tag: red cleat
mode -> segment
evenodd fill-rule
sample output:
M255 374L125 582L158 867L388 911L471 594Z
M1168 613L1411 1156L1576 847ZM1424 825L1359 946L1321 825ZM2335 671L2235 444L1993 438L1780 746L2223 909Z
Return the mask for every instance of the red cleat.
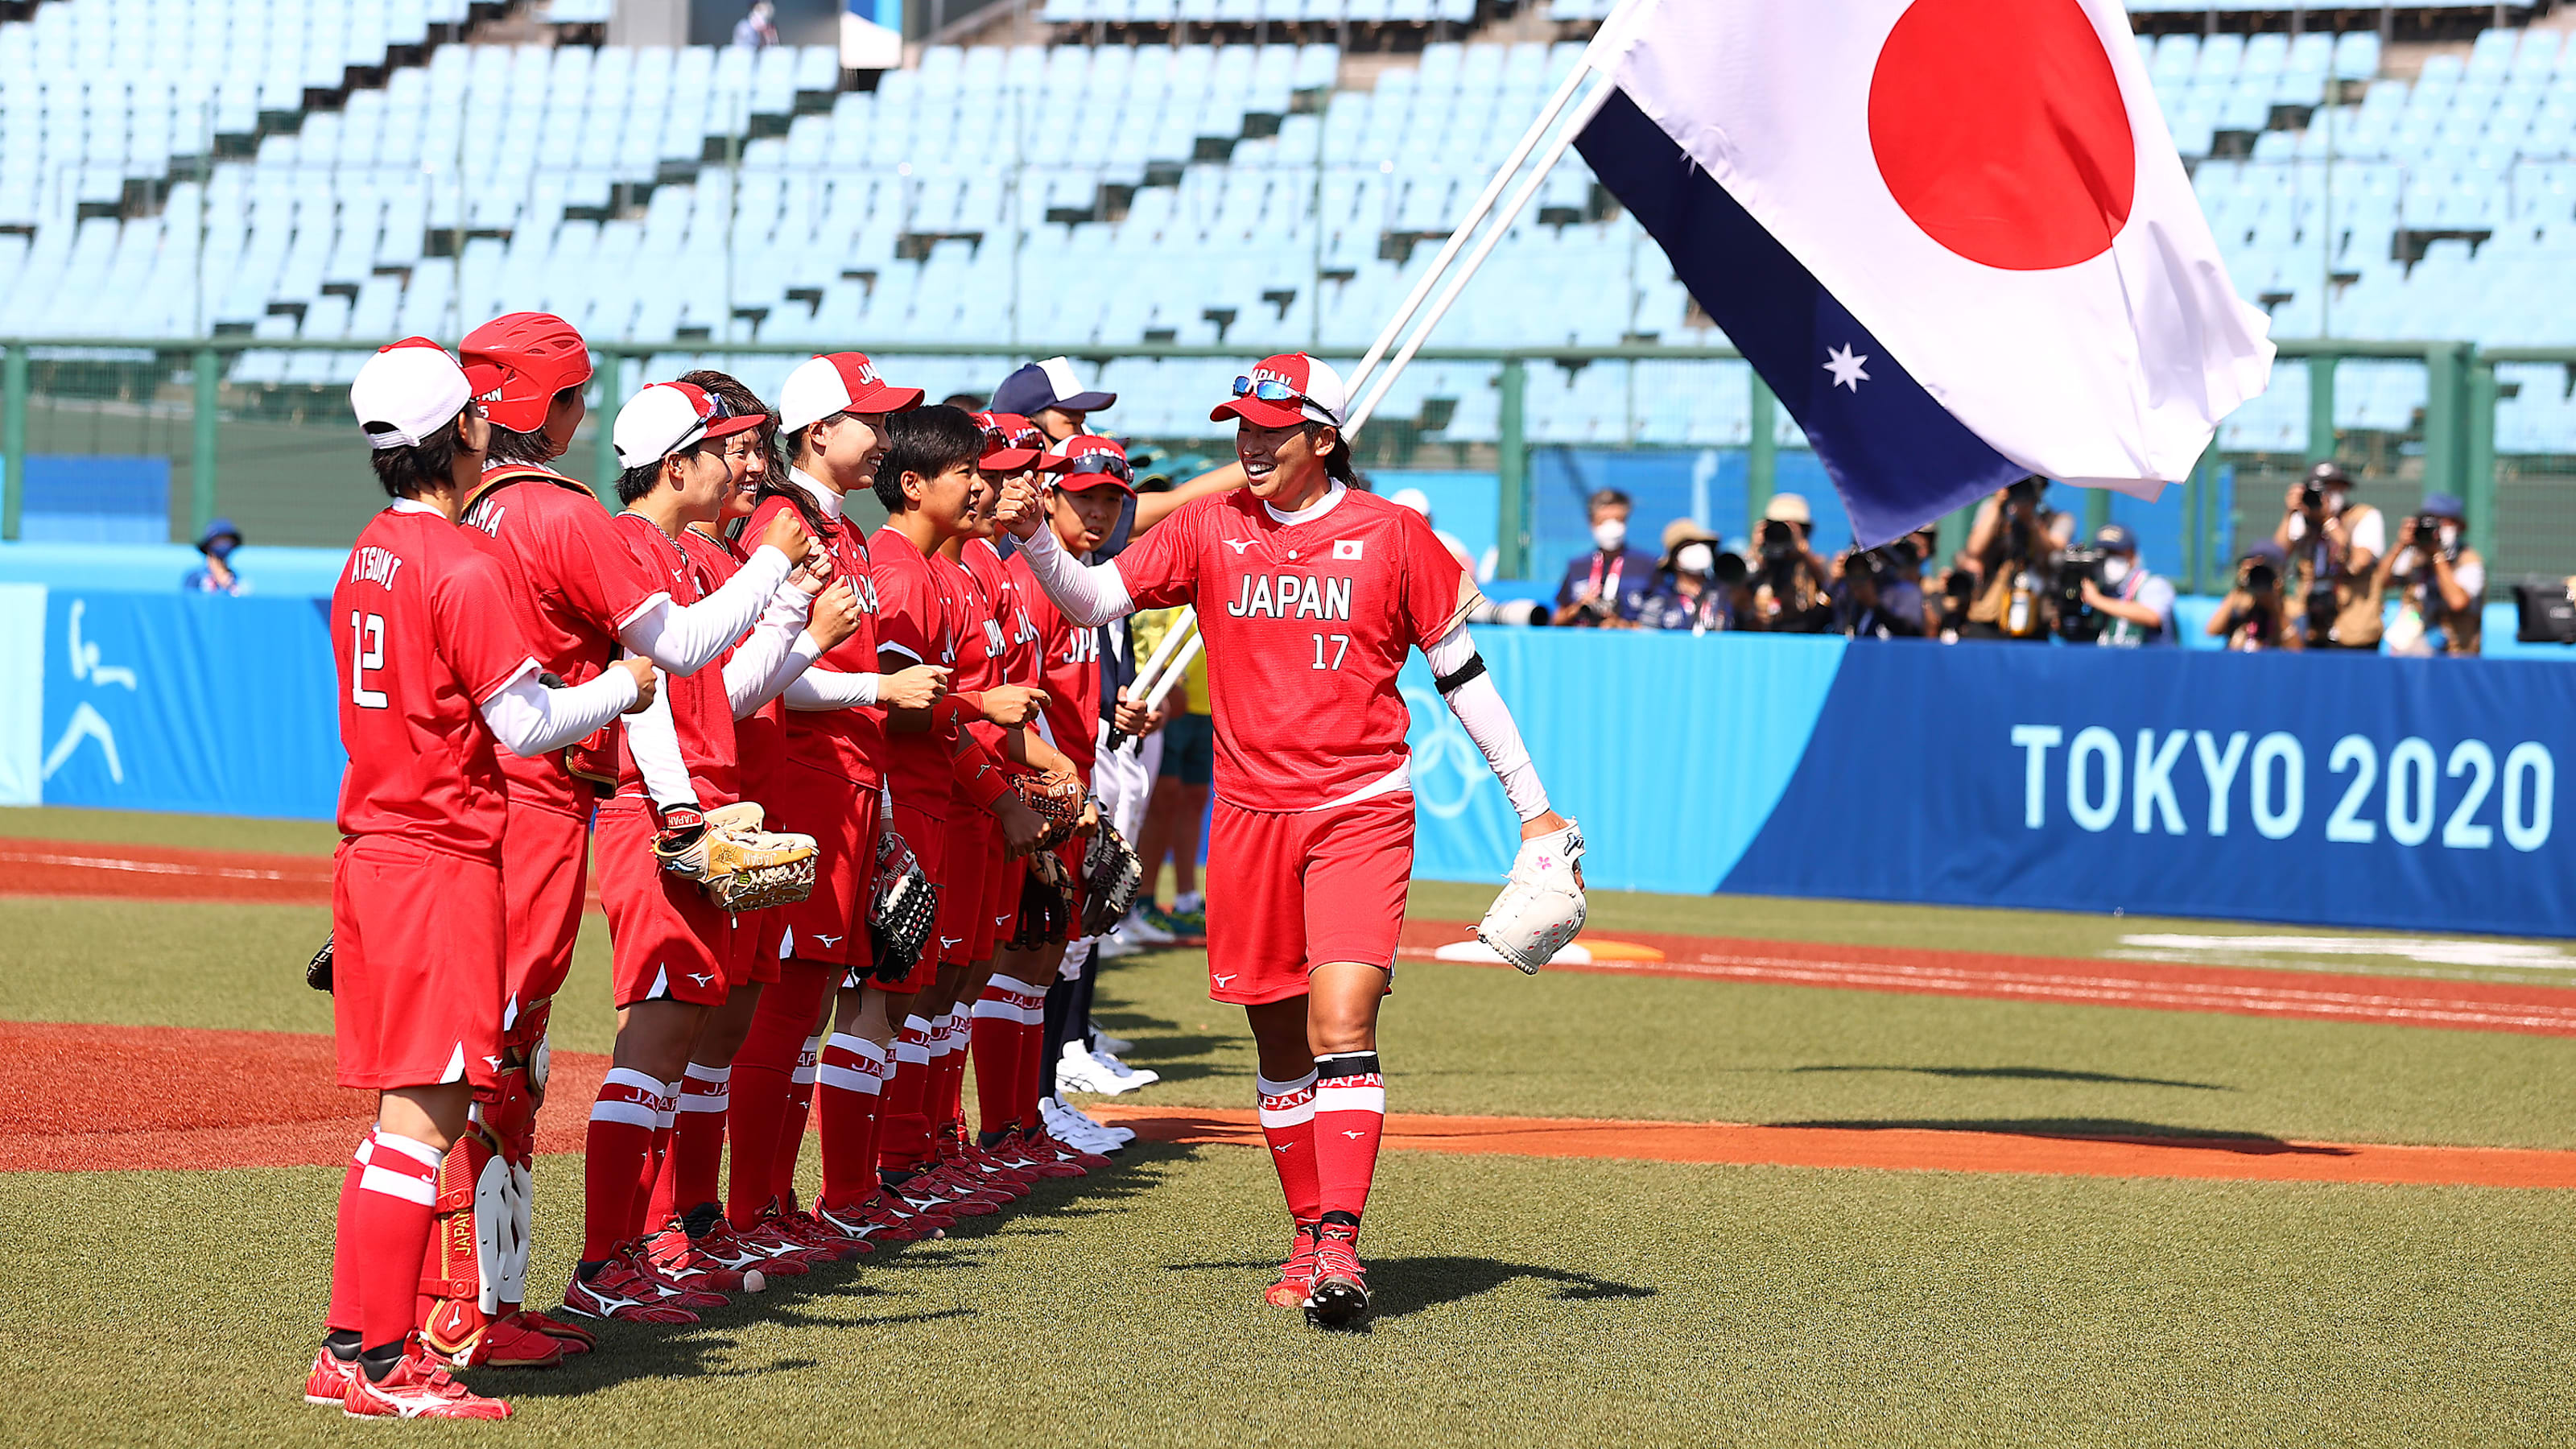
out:
M473 1393L416 1350L407 1350L404 1357L382 1381L369 1381L361 1371L346 1388L341 1406L345 1415L356 1418L421 1418L494 1420L510 1418L511 1409L504 1401Z
M661 1285L642 1272L629 1258L623 1255L609 1259L587 1280L577 1273L566 1286L564 1308L569 1312L587 1317L678 1326L699 1321L697 1314L667 1301Z
M577 1348L536 1328L521 1314L507 1314L481 1323L459 1342L441 1333L449 1318L444 1312L435 1315L417 1333L421 1350L444 1368L552 1368L560 1365L568 1352L588 1352L586 1341Z
M1043 1155L1051 1155L1056 1160L1073 1164L1087 1173L1105 1170L1111 1166L1110 1159L1103 1155L1082 1150L1065 1143L1041 1128L1029 1136L1028 1145L1033 1152Z
M940 1237L955 1224L955 1217L938 1207L915 1207L891 1188L882 1188L876 1197L870 1200L865 1215L867 1221L885 1223L885 1229L877 1235L879 1240L900 1242Z
M695 1240L698 1249L719 1264L745 1274L755 1269L772 1278L804 1275L810 1271L813 1262L808 1255L782 1238L760 1240L736 1231L723 1218L718 1218L704 1235Z
M1363 1270L1354 1252L1357 1227L1327 1222L1315 1228L1315 1272L1304 1306L1308 1320L1319 1327L1340 1328L1354 1325L1365 1319L1371 1311L1371 1301Z
M364 1377L356 1358L340 1359L326 1346L320 1350L308 1376L304 1391L304 1401L311 1405L336 1407L342 1404L351 1381Z
M1317 1242L1314 1226L1299 1223L1294 1230L1291 1251L1281 1269L1279 1279L1266 1290L1265 1299L1271 1306L1301 1308L1307 1303L1317 1272Z
M1038 1179L1069 1179L1087 1175L1086 1170L1075 1162L1059 1159L1050 1154L1042 1158L1021 1132L1015 1129L1004 1136L991 1150L1002 1160Z
M638 1254L645 1259L654 1275L664 1280L687 1288L717 1292L746 1291L757 1292L766 1287L766 1273L755 1263L748 1272L761 1275L756 1280L747 1276L746 1271L718 1261L687 1233L683 1225L675 1220L637 1245Z
M784 1215L776 1220L780 1232L805 1247L807 1251L826 1254L833 1261L848 1261L873 1250L873 1244L866 1239L853 1236L812 1213L799 1210Z
M684 1279L663 1271L653 1259L645 1243L637 1240L624 1245L622 1255L637 1271L642 1278L660 1292L662 1303L687 1310L727 1307L730 1301L724 1294L702 1286L694 1278Z
M597 1345L596 1335L585 1328L522 1305L504 1304L502 1316L557 1340L567 1356L591 1352Z
M1002 1204L998 1198L984 1195L971 1183L960 1178L945 1165L934 1161L920 1166L901 1184L893 1189L906 1204L923 1203L956 1217L980 1217L998 1213Z

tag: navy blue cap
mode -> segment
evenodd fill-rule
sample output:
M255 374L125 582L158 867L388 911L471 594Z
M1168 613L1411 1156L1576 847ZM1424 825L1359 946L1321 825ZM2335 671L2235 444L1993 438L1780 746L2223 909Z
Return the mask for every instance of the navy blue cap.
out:
M2419 512L2458 520L2465 519L2465 508L2461 499L2454 495L2439 492L2426 495Z
M1030 417L1047 408L1086 413L1106 409L1115 405L1117 394L1082 388L1067 358L1058 357L1028 364L1011 373L994 391L988 410Z
M228 518L218 517L211 520L196 545L200 552L220 558L232 551L229 547L218 550L215 545L218 539L231 538L233 546L238 546L242 540L240 529Z
M2262 538L2247 548L2241 556L2240 561L2260 559L2278 568L2286 567L2287 555L2280 545L2269 538Z
M2130 554L2136 553L2138 546L2134 533L2123 524L2110 523L2103 526L2097 533L2094 540L2097 546L2111 551Z

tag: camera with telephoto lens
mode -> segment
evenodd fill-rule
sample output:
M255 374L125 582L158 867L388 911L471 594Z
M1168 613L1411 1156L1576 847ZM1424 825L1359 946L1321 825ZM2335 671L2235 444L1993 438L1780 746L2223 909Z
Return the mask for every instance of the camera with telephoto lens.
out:
M1785 521L1774 519L1765 521L1762 525L1759 537L1761 557L1767 567L1795 561L1800 552L1793 526Z
M1729 589L1740 587L1746 584L1750 575L1746 560L1738 553L1730 551L1716 553L1712 567L1712 574L1718 586Z
M2459 553L2456 544L2444 545L2441 530L2452 521L2438 514L2425 513L2417 516L2411 521L2417 546L2430 552L2439 552L2444 558L2456 561Z
M2088 643L2098 639L2105 626L2103 616L2086 602L2083 595L2086 582L2100 586L2104 550L2090 545L2065 549L2054 558L2051 588L2056 601L2057 633L2069 642Z
M2301 486L2300 507L2303 512L2313 513L2322 512L2324 505L2325 489L2321 483L2310 481Z
M2271 591L2277 587L2279 575L2271 564L2258 559L2245 565L2240 575L2240 584L2247 592L2258 594Z

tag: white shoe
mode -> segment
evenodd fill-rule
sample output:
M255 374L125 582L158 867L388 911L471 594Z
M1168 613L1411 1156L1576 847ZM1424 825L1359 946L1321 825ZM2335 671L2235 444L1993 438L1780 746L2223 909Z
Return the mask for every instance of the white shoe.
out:
M1107 1033L1095 1031L1092 1037L1095 1052L1102 1054L1122 1054L1133 1049L1133 1043L1126 1039L1116 1037Z
M1108 933L1096 938L1096 959L1102 961L1119 959L1137 954L1145 948L1136 942L1126 938L1117 928Z
M1112 932L1114 936L1131 944L1143 947L1159 947L1173 945L1179 939L1170 932L1158 927L1145 916L1140 908L1131 911Z
M1091 1052L1092 1061L1112 1078L1124 1084L1118 1091L1131 1090L1160 1081L1159 1073L1153 1070L1131 1068L1118 1058L1106 1042L1096 1039Z
M1057 1083L1061 1091L1115 1095L1135 1090L1160 1078L1152 1073L1139 1074L1127 1069L1124 1075L1100 1061L1078 1041L1067 1043L1057 1068Z
M1120 1151L1132 1137L1132 1133L1117 1135L1085 1116L1073 1111L1053 1097L1041 1101L1041 1114L1049 1135L1077 1149L1109 1155Z
M1086 1129L1096 1137L1122 1146L1135 1139L1136 1134L1132 1129L1106 1124L1090 1117L1078 1108L1066 1104L1063 1110L1070 1123L1078 1129Z

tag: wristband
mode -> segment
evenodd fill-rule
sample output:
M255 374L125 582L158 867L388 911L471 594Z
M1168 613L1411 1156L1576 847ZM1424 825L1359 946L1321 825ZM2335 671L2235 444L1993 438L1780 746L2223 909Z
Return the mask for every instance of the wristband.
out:
M985 722L982 694L978 691L957 692L953 691L943 696L936 708L936 718L943 724L960 725Z
M952 758L952 774L959 788L977 808L989 814L1004 795L1013 792L1010 780L998 756L987 746L970 735L962 736L963 746Z

